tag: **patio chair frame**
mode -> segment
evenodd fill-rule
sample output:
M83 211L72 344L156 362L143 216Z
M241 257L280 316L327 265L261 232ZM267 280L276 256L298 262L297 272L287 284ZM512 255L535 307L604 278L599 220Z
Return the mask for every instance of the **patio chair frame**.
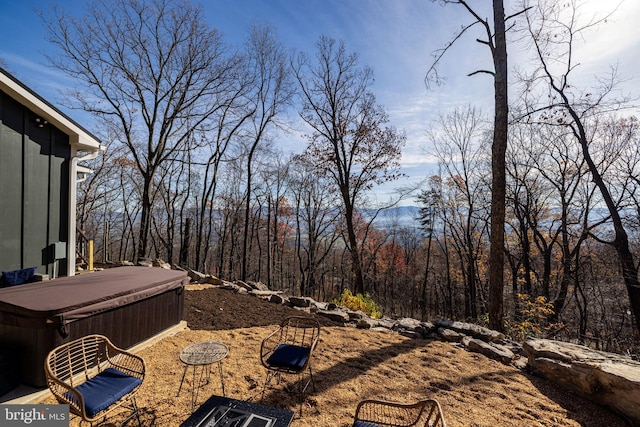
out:
M316 391L313 375L311 360L319 339L320 331L320 325L318 321L310 317L292 316L283 320L278 328L266 337L261 343L260 354L261 363L267 370L267 377L263 387L261 401L264 397L264 394L271 381L275 378L279 384L282 374L298 375L298 391L300 402L300 416L302 412L302 405L304 401L304 394L310 384ZM308 355L302 364L295 366L284 364L273 363L273 357L282 346L289 346L307 349ZM305 376L308 371L308 378L305 382Z
M434 399L427 399L419 401L415 403L401 403L370 399L362 401L357 405L353 427L446 427L441 407L438 401Z
M59 403L69 404L70 412L93 425L94 421L103 420L115 410L119 408L127 408L131 410L131 414L121 423L124 424L135 416L141 425L139 410L135 400L135 396L145 376L145 363L141 357L117 347L107 338L101 335L89 335L59 346L50 352L45 360L45 373L48 387ZM90 381L110 368L118 371L122 378L126 378L137 384L134 388L107 407L93 414L88 411L85 404L85 397L78 387Z

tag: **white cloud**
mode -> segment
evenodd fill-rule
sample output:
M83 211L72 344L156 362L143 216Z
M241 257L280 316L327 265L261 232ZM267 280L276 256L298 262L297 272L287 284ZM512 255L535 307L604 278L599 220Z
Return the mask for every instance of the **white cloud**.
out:
M637 97L637 80L638 76L637 71L640 67L640 33L638 29L638 19L640 19L640 2L636 0L627 0L622 2L606 21L585 33L585 39L577 45L576 57L581 64L579 73L584 80L595 82L594 76L609 76L612 67L617 68L619 78L628 82L620 87L626 91L633 91ZM592 16L602 16L613 10L613 6L604 2L589 2L585 11L585 18Z

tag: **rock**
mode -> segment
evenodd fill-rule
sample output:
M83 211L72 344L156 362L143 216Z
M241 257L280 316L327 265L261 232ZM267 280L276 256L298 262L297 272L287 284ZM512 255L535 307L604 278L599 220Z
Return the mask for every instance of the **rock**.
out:
M152 264L153 266L169 270L172 268L170 264L166 262L161 259L155 259Z
M208 275L204 280L206 283L219 286L224 284L224 281L214 276Z
M277 304L282 304L284 300L281 295L276 294L272 294L268 297L268 301Z
M437 332L438 332L439 336L446 341L451 342L461 342L463 337L467 336L463 334L453 330L445 328L438 328Z
M504 339L504 335L499 332L473 324L442 319L438 319L433 323L440 327L450 329L479 339L483 341L490 342L496 341Z
M365 319L360 319L356 321L356 328L359 329L371 329L372 327L372 322L370 322Z
M535 358L542 357L559 360L570 363L574 360L595 360L599 361L614 360L623 357L613 354L594 350L582 345L545 339L540 339L528 338L524 344L524 348L529 358L530 363L535 361ZM630 360L632 359L624 358Z
M508 364L512 363L516 356L516 355L509 346L504 345L499 343L494 342L488 344L494 349L494 353L502 363Z
M437 328L432 322L426 321L425 322L421 322L422 327L426 330L430 332L435 332Z
M406 329L400 329L396 332L399 334L408 338L417 339L423 338L423 334L419 332Z
M252 290L248 292L251 295L267 299L272 295L281 295L284 293L281 291L266 291L256 290Z
M244 288L245 289L248 291L253 291L254 289L251 285L245 282L240 280L237 280L233 283L240 288Z
M537 373L582 395L606 406L628 418L640 426L640 362L625 356L593 350L581 345L550 340L529 338L525 341L524 348L528 356L529 366Z
M468 350L468 349L470 342L473 338L465 335L466 336L463 336L459 343L463 346L462 347Z
M220 289L229 290L236 291L234 292L238 292L241 290L239 289L244 289L232 283L228 282L224 282L223 285L220 286Z
M248 281L247 284L253 288L253 289L261 291L269 291L269 288L261 282Z
M347 309L347 313L352 321L357 321L361 319L368 319L375 320L368 316L363 312L359 310L358 311L348 310Z
M328 304L329 303L323 302L316 302L315 304L318 309L323 310L327 310Z
M378 321L377 320L365 315L363 315L363 316L357 319L353 319L355 322L356 327L360 329L371 329L379 327L381 327ZM386 328L389 329L391 328Z
M419 338L425 338L433 332L434 328L433 324L429 322L421 322L415 319L411 318L400 318L396 323L394 329L403 335L408 337Z
M288 299L291 304L296 307L309 307L311 304L311 298L305 297L290 296Z
M332 320L345 323L349 321L349 317L347 313L338 310L332 311L322 310L320 310L316 313L322 316L326 317Z
M189 270L187 274L190 277L191 281L200 283L202 280L203 282L206 277L206 275L197 271L193 270Z
M515 355L515 356L512 362L512 365L518 369L522 370L526 369L528 365L526 356L525 358L519 355Z
M153 263L151 259L149 258L140 258L137 260L137 264L138 266L151 267L153 266Z
M384 318L376 320L377 326L391 330L395 327L395 322L392 320L388 318L384 317Z
M523 346L517 342L501 340L494 343L497 345L502 346L507 349L511 351L515 355L522 356L521 358L525 360L526 362L527 358L527 355L523 348Z
M482 354L492 359L501 361L502 363L509 364L513 361L514 355L511 351L503 347L474 338L464 339L462 341L469 351L470 351Z
M397 327L403 329L416 332L422 328L421 322L415 319L409 318L400 318L396 323Z

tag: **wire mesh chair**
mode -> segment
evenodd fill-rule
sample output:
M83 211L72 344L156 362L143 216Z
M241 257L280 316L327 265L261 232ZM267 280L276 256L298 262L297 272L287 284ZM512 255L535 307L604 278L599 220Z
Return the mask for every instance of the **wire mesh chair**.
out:
M261 363L267 370L267 376L262 393L262 399L269 383L275 378L280 382L282 374L289 374L298 376L298 390L300 401L300 414L302 414L302 404L304 400L304 394L310 383L315 391L311 361L313 353L318 343L320 331L320 325L318 321L310 317L293 316L284 320L279 327L262 341L260 352ZM308 371L308 379L304 379Z
M106 337L99 335L89 335L62 345L51 351L45 359L45 373L48 386L58 402L69 405L71 413L90 423L105 418L116 409L122 407L130 409L131 413L123 423L135 416L140 424L139 412L135 399L135 395L145 376L145 365L143 359L138 356L116 347Z
M435 399L427 399L410 404L391 402L376 400L365 400L360 402L356 409L355 420L352 427L408 427L412 426L419 427L446 427L446 425L440 405Z

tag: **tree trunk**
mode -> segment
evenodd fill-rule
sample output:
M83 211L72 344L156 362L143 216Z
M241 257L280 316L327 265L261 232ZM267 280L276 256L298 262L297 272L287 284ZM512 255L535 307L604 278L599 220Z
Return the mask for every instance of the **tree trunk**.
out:
M495 47L493 54L495 73L494 79L495 101L494 130L492 149L492 185L491 208L490 250L489 259L489 327L499 331L504 331L503 294L504 246L505 200L506 187L505 164L505 157L507 145L508 121L507 70L507 58L505 20L503 0L493 0Z
M623 229L623 233L619 236L617 235L615 244L621 264L623 277L627 290L631 307L635 318L637 332L640 331L640 283L638 279L638 271L632 254L629 248L628 239L626 234Z
M180 253L180 265L184 268L188 267L188 262L190 246L191 218L186 218L184 228L183 234L182 247Z
M550 322L557 322L559 315L564 308L569 289L570 284L575 282L577 278L577 269L575 272L572 267L574 263L574 254L571 250L569 245L568 218L568 204L563 201L563 206L561 231L562 271L562 276L558 292L553 301L554 312L550 317Z
M640 331L640 282L638 278L638 270L632 253L630 249L628 237L618 210L608 189L590 154L589 145L585 130L581 119L577 112L572 108L564 92L556 89L563 99L566 108L573 120L574 124L572 127L573 132L581 146L583 156L591 173L594 183L599 190L607 207L609 213L614 227L615 236L612 244L617 252L622 272L623 279L627 290L631 309L635 319L636 331Z
M531 257L531 245L528 232L529 227L524 221L520 221L520 231L522 238L521 242L522 248L522 264L524 271L525 287L524 292L529 295L532 295L533 290L533 286L531 278L532 274Z
M361 262L359 254L359 249L353 219L353 208L348 206L346 208L346 215L347 231L349 243L349 249L351 256L352 264L351 268L353 276L353 288L355 293L364 295L364 283Z
M467 228L465 238L467 266L467 285L468 303L466 316L473 318L477 318L478 296L477 287L475 258L474 254L475 248L473 244L473 239L470 233L470 226L471 228L470 219L467 222Z
M144 182L143 187L142 198L141 217L139 233L139 241L137 257L138 259L146 257L148 252L148 240L151 222L150 223L152 203L150 195L151 187L151 181L152 173L147 173L144 177Z
M428 276L430 264L431 250L432 238L433 234L431 231L428 238L427 253L426 255L424 279L422 285L420 302L421 310L421 320L426 322L427 318L427 296Z
M638 279L638 269L629 245L628 237L618 211L600 173L597 169L589 152L586 136L581 136L580 140L585 158L593 177L593 181L599 189L608 208L614 228L615 234L613 245L617 252L622 272L624 282L627 289L630 304L635 320L636 330L640 332L640 282ZM580 129L580 134L585 135L581 123L577 123Z
M251 167L250 169L251 159L247 162L249 166L247 172L247 186L245 199L246 207L245 205L244 220L243 236L242 245L242 254L241 269L240 280L245 281L247 280L247 272L248 250L249 225L250 213L251 185Z
M270 193L267 197L267 222L266 232L267 252L267 273L266 271L267 279L267 286L269 289L273 289L272 280L272 265L273 261L272 256L273 246L272 248L271 225L271 219L272 207L271 196Z

